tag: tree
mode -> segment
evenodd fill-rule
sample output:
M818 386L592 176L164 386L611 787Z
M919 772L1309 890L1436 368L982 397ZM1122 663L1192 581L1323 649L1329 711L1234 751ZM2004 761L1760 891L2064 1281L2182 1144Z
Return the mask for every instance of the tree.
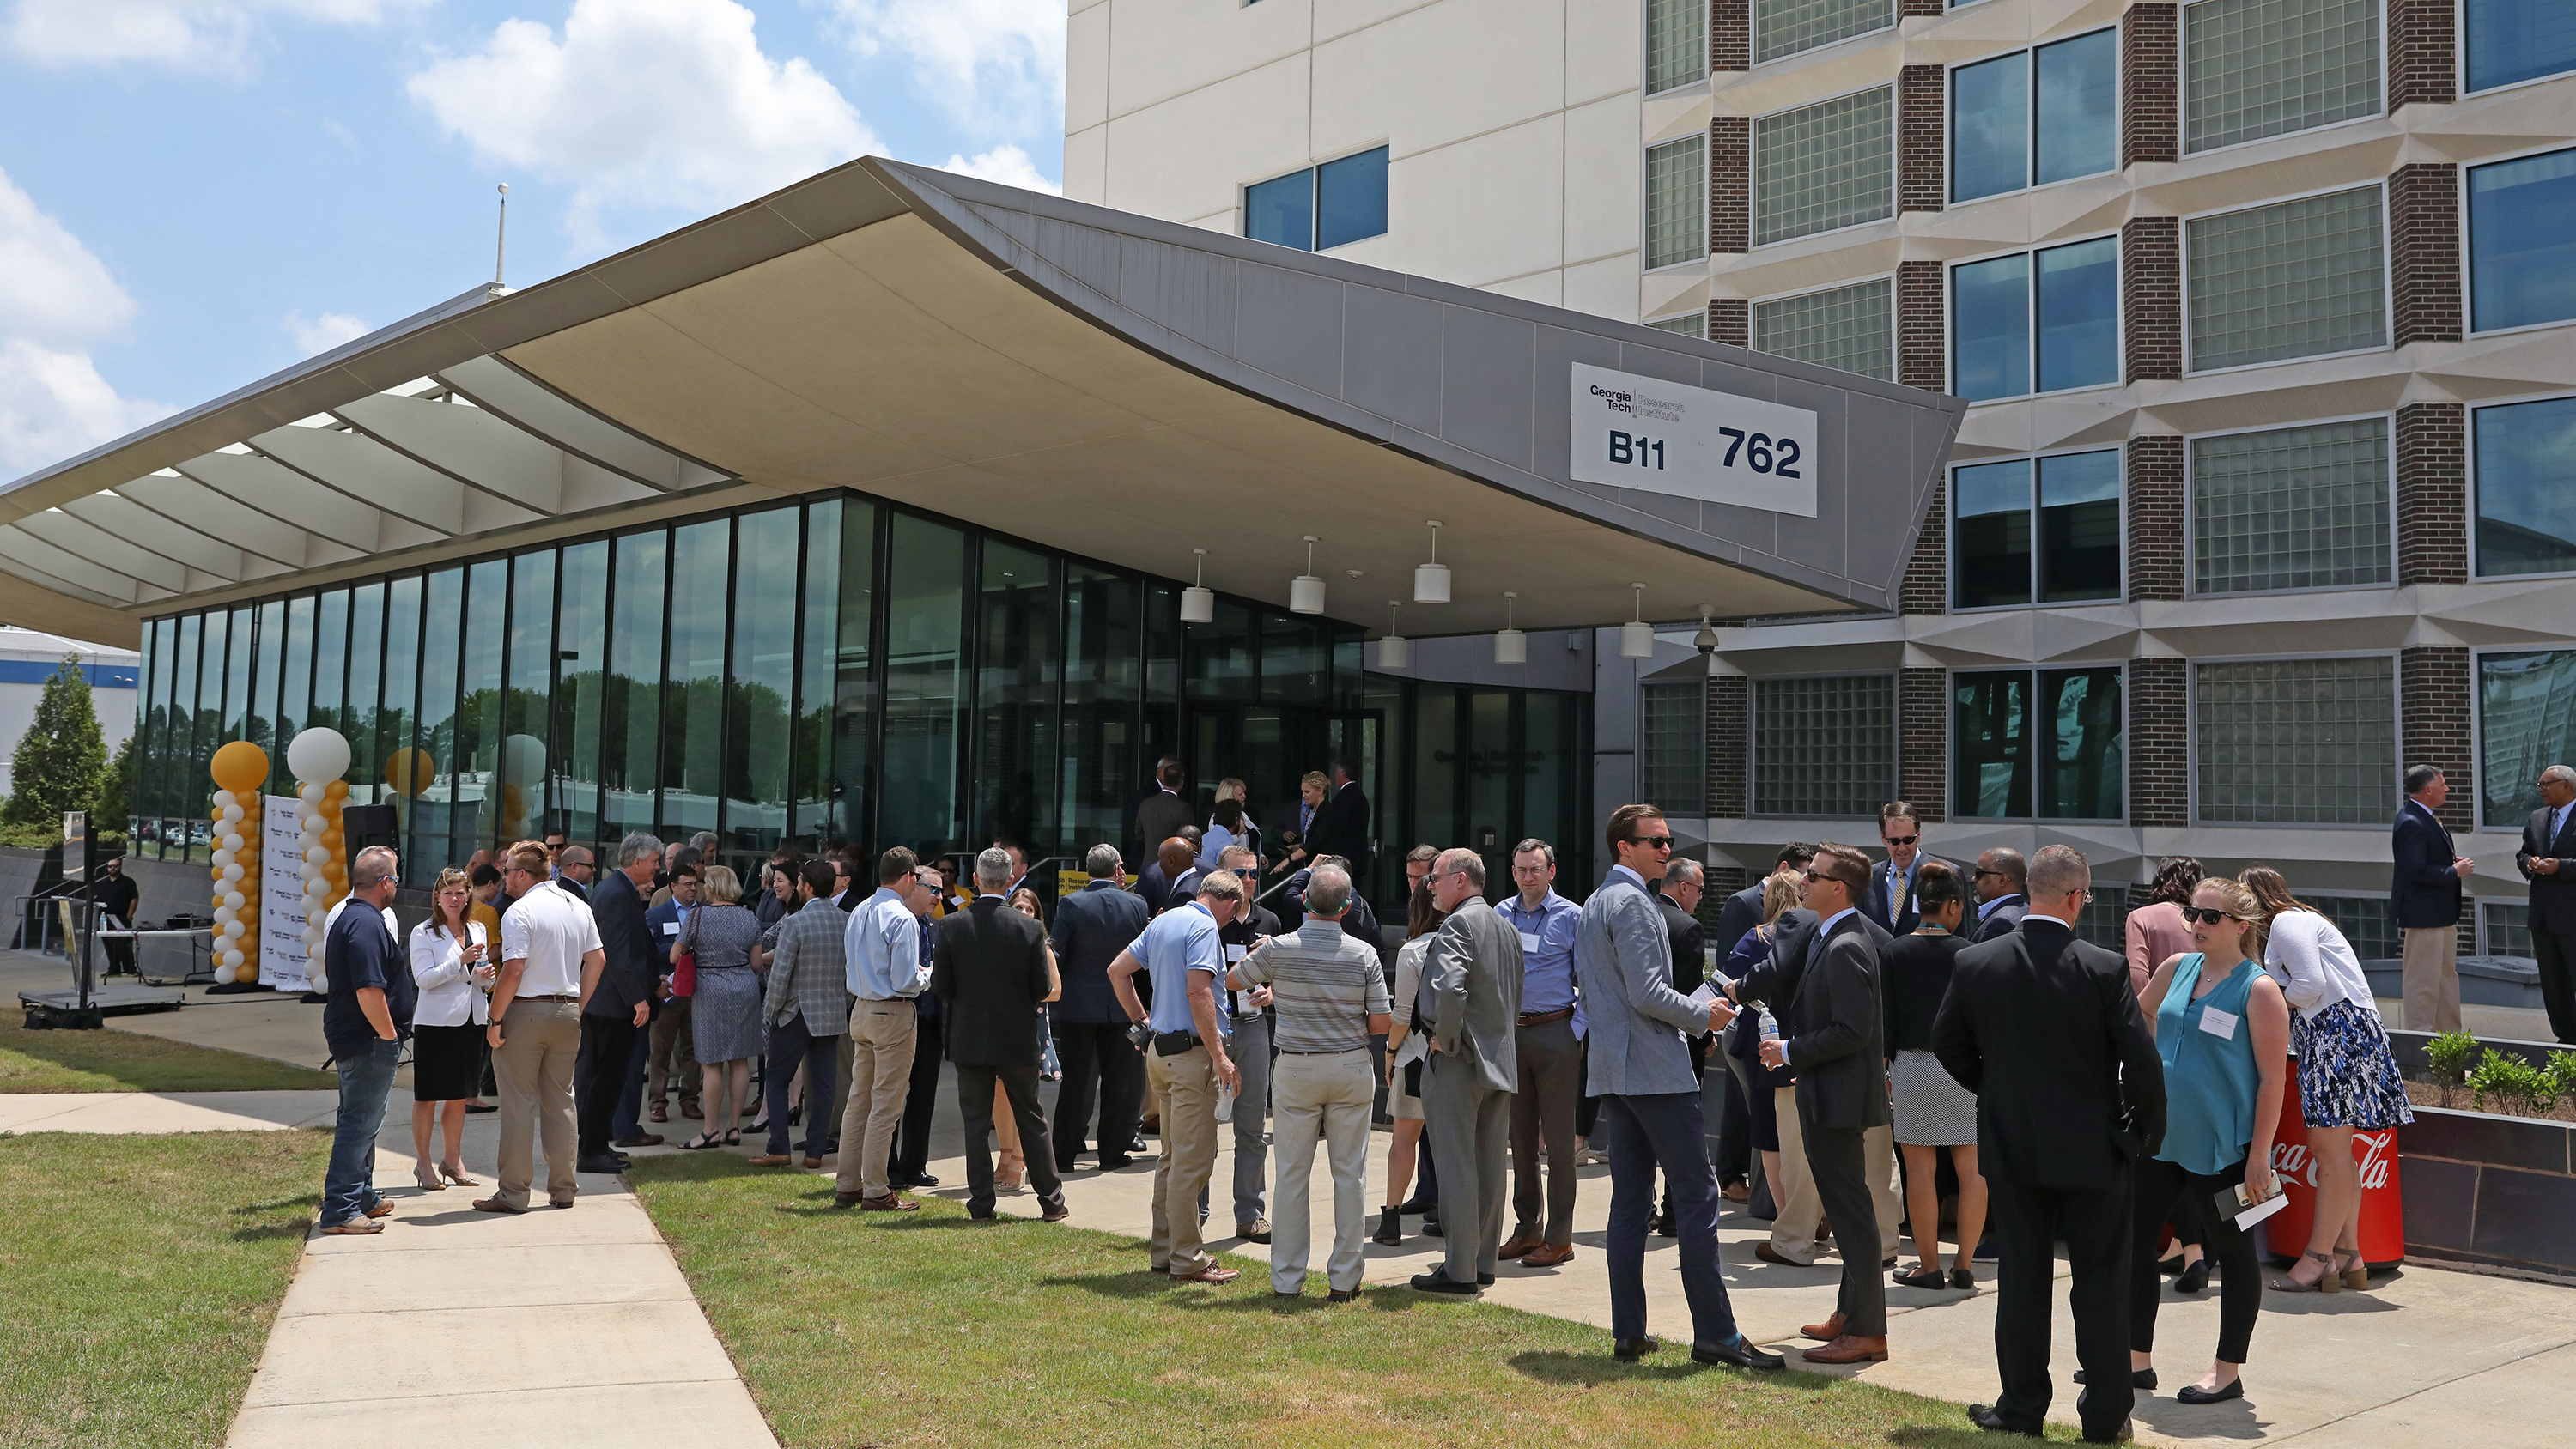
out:
M45 684L32 721L13 755L13 788L5 809L8 823L59 826L65 811L95 812L105 779L108 756L96 717L91 690L77 653L70 653Z
M130 733L122 743L106 771L98 798L97 810L99 818L96 829L123 832L127 827L135 767L135 753L138 736Z

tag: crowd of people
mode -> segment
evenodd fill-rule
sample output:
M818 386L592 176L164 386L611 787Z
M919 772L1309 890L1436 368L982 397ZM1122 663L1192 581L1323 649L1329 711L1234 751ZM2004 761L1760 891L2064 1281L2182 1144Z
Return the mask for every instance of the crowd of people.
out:
M580 1172L617 1172L677 1106L699 1151L767 1133L754 1166L836 1165L835 1205L864 1212L916 1211L942 1062L955 1068L970 1218L1025 1188L1054 1222L1081 1156L1121 1171L1156 1137L1149 1264L1177 1282L1228 1283L1203 1223L1230 1207L1237 1238L1270 1243L1273 1293L1302 1296L1315 1250L1308 1189L1321 1149L1334 1215L1321 1269L1333 1302L1359 1295L1365 1240L1400 1245L1411 1217L1442 1246L1412 1290L1473 1297L1506 1261L1547 1269L1574 1258L1579 1166L1606 1159L1613 1354L1650 1355L1642 1271L1648 1235L1677 1238L1695 1361L1774 1371L1786 1363L1736 1330L1715 1231L1727 1201L1772 1220L1759 1262L1839 1265L1836 1310L1803 1330L1811 1364L1888 1358L1887 1288L1963 1292L1994 1262L2000 1397L1970 1410L1979 1426L2036 1433L2049 1404L2049 1297L2059 1242L2070 1261L2085 1437L2124 1434L2136 1391L2152 1391L2160 1264L2190 1293L2218 1277L2222 1324L2209 1370L2177 1392L2185 1403L2239 1398L2263 1293L2366 1290L2351 1135L2412 1119L2388 1039L2349 941L2265 866L2228 879L2171 856L2126 924L2126 958L2082 936L2092 871L2074 848L1988 849L1969 867L1931 857L1911 804L1881 810L1879 856L1835 842L1783 849L1773 872L1701 913L1706 876L1651 805L1611 813L1608 873L1579 905L1557 891L1558 851L1537 838L1511 849L1507 890L1471 848L1409 850L1402 927L1387 930L1364 896L1368 806L1346 768L1306 777L1296 815L1267 844L1236 779L1197 824L1169 760L1133 816L1152 860L1139 876L1108 842L1083 854L1085 884L1050 903L1015 843L930 862L906 848L775 856L756 890L709 852L632 833L604 874L579 845L530 841L431 883L429 915L396 947L393 852L362 851L325 931L328 1036L344 1096L321 1230L370 1234L394 1205L373 1188L372 1150L404 1039L413 1041L415 1174L424 1192L470 1186L458 1145L467 1109L490 1091L502 1116L497 1182L476 1210L528 1211L541 1137L550 1207L573 1206ZM2296 1266L2267 1279L2233 1211L2273 1197L2272 1144L2300 1133L2320 1171L2311 1238ZM1373 1228L1365 1189L1374 1125L1391 1128ZM1714 1066L1726 1105L1713 1154L1702 1102ZM1233 1181L1214 1182L1220 1137L1232 1135Z

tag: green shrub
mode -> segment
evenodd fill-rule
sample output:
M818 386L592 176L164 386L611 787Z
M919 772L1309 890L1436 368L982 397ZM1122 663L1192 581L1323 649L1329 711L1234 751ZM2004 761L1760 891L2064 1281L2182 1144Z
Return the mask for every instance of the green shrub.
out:
M2576 1051L2557 1051L2549 1053L2544 1070L2554 1088L2556 1096L2561 1099L2576 1100Z
M2427 1080L2446 1089L2456 1087L2464 1081L2478 1050L2477 1039L2465 1030L2435 1035L2425 1046Z
M2526 1115L2549 1108L2559 1095L2559 1085L2551 1072L2522 1059L2489 1047L2478 1065L2468 1073L2466 1081L2481 1110L2494 1110L2515 1115Z

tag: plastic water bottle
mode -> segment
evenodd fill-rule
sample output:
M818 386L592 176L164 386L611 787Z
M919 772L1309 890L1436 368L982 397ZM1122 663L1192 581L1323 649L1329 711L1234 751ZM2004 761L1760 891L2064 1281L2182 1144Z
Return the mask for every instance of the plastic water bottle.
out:
M1760 1037L1764 1040L1779 1040L1781 1033L1777 1021L1770 1009L1766 1006L1760 1008L1759 1023Z
M1232 1086L1220 1082L1214 1114L1214 1120L1219 1123L1230 1123L1234 1112L1235 1092Z

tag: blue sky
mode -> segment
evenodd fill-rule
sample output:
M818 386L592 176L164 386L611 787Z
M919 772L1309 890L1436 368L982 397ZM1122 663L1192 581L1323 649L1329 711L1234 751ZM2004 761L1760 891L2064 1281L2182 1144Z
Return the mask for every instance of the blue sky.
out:
M0 0L0 480L32 471L491 279L496 183L509 182L511 285L555 275L859 154L877 153L1050 188L1061 178L1063 0Z

